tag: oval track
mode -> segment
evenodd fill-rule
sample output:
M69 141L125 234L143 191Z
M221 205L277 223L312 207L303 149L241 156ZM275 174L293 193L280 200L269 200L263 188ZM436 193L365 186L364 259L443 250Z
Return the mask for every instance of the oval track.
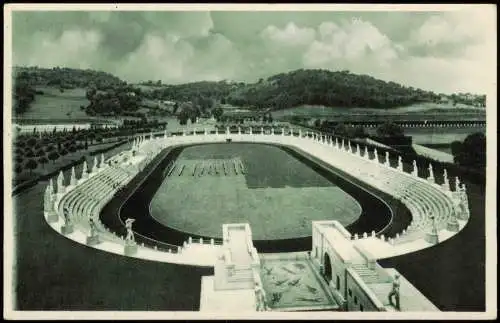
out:
M207 240L211 238L220 243L221 239L215 237L195 235L160 224L149 214L149 205L152 198L164 180L164 169L179 156L183 149L187 147L203 145L203 143L187 144L166 148L120 192L119 191L100 213L101 221L113 231L121 235L125 235L124 218L135 218L134 229L137 235L137 241L146 245L156 246L160 249L172 249L183 244L190 236ZM411 221L410 211L401 203L389 195L370 187L346 173L339 170L300 150L285 145L260 143L279 147L290 155L306 164L321 175L334 183L360 203L363 211L358 219L346 228L353 234L374 231L381 235L392 236L407 226ZM310 236L299 238L264 240L254 240L254 244L259 252L286 252L310 250L312 239Z

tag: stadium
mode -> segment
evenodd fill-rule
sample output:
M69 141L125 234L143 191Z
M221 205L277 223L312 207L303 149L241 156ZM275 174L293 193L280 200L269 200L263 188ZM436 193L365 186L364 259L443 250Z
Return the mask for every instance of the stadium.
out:
M77 309L109 309L118 306L127 309L182 310L208 312L253 311L430 311L449 310L457 296L441 295L431 288L445 269L432 274L434 264L422 258L445 254L441 246L453 246L470 226L471 210L479 206L469 204L470 189L457 177L431 165L419 165L415 161L330 135L290 128L238 127L224 131L203 129L176 133L160 132L137 136L127 150L74 167L46 183L43 205L46 224L65 237L58 245L72 243L68 248L78 248L78 244L90 247L79 250L97 263L106 257L108 264L93 275L110 279L109 284L116 284L115 296L81 287L81 295L69 295L81 299ZM395 278L399 282L396 305L391 300ZM134 296L124 296L127 287L134 289ZM450 261L445 266L454 266L456 262ZM154 281L163 276L165 281Z

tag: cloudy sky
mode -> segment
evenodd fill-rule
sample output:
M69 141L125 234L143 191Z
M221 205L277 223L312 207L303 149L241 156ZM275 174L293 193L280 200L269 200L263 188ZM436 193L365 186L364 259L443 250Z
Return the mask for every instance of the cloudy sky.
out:
M51 12L19 11L12 14L12 58L15 65L61 66L98 69L112 73L130 82L152 79L174 84L202 80L231 80L254 81L274 74L302 68L347 69L354 73L371 75L378 78L424 89L447 93L462 91L467 92L484 93L484 86L496 66L491 66L491 57L496 55L496 22L491 14L481 9L467 9L443 12L337 11L321 12L301 11L272 12L232 11L81 11Z

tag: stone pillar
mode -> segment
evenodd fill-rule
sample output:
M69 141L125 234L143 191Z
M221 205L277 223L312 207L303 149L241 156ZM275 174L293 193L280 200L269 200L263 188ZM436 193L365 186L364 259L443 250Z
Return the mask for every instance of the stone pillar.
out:
M241 135L241 127L238 127L238 135Z
M416 177L418 177L418 168L416 160L414 160L413 163L413 169L412 174Z
M380 162L378 160L378 153L376 147L374 150L374 159L376 162Z
M398 156L398 164L397 168L399 171L403 171L403 166L402 157L400 156Z
M97 158L94 156L93 164L92 168L91 173L94 173L98 172Z
M369 159L369 152L367 146L365 146L364 153L364 157L367 159Z
M444 169L443 177L443 181L442 188L446 191L450 191L450 185L447 173L447 171L448 170Z
M275 134L274 130L274 127L272 127L271 130L271 134L274 135Z
M439 238L435 220L434 216L432 216L432 227L430 231L426 233L425 240L427 242L434 245L439 243Z
M60 171L60 172L57 179L57 193L60 194L64 194L65 192L65 187L63 181L64 183L64 176L62 171Z
M80 178L84 179L87 179L88 177L88 169L86 160L84 160L82 168L82 177Z
M356 147L356 151L357 155L361 157L361 150L359 144L357 144Z
M389 153L387 150L385 153L385 165L389 167L390 167L390 164Z
M447 230L453 232L458 232L459 230L459 224L457 220L457 211L458 205L456 205L455 202L452 208L452 211L448 218L447 225Z
M204 135L206 136L208 133L206 128L204 128Z
M250 125L249 131L250 135L253 135L253 131L251 126Z
M434 183L435 178L434 177L432 163L430 163L429 166L429 175L427 179L431 182Z
M282 128L282 136L286 135L285 134L285 131L283 127Z
M218 135L219 133L218 134L218 129L216 126L215 130L215 134Z
M264 129L265 128L261 127L261 132L262 136L264 133Z
M338 137L335 137L335 147L338 148L339 148L339 146Z
M101 157L100 168L103 168L105 164L105 159L104 154L101 154Z
M300 129L298 130L299 136L299 138L302 138L302 130Z

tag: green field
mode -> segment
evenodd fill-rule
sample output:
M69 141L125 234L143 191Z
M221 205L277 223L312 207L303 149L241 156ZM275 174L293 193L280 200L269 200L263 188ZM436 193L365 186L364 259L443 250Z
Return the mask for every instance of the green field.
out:
M60 119L66 119L70 120L77 119L87 119L90 117L86 115L85 111L80 109L80 105L85 107L90 103L85 96L85 88L67 89L62 93L61 93L58 88L50 87L37 87L36 89L44 92L44 94L37 94L29 109L21 115L16 115L17 118L45 120Z
M311 220L327 220L336 219L345 226L354 222L361 215L361 207L356 200L329 181L304 164L277 147L255 144L239 143L237 144L213 144L190 147L183 150L176 162L178 167L165 179L152 200L150 207L152 216L161 223L179 230L199 235L217 237L222 237L222 224L248 222L252 229L254 240L281 239L311 236ZM241 160L246 173L236 172L228 166L229 173L225 175L220 163L224 162L229 166L232 160ZM212 167L217 163L219 171L218 175ZM184 169L180 176L178 170L184 165ZM205 171L201 171L203 162Z

